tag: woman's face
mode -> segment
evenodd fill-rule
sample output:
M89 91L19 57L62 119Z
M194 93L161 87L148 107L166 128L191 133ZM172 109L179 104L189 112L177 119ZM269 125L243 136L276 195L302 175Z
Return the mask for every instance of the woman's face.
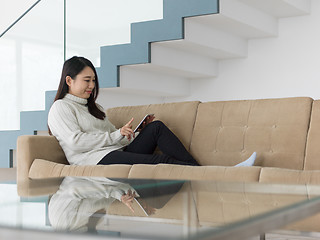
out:
M69 89L68 93L81 98L88 99L90 96L95 86L95 76L94 71L89 67L87 66L73 79L69 76L66 77L66 82L69 87Z

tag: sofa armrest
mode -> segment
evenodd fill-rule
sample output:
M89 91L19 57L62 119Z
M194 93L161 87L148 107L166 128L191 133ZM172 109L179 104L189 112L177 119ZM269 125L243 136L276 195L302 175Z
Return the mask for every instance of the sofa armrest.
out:
M56 138L52 136L40 136L27 135L23 136L19 136L17 140L17 181L25 181L29 179L29 171L32 164L35 159L42 159L58 163L68 164L65 155Z

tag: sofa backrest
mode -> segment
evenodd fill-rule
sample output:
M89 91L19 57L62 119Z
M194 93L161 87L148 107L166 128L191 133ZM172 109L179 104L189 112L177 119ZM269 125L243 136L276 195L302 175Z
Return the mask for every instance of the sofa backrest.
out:
M195 125L192 137L190 150L192 154L201 165L211 165L232 166L249 157L253 152L257 152L257 159L255 165L269 167L276 167L294 169L303 169L307 135L313 99L304 97L306 98L292 98L253 100L234 101L212 102L203 103L199 104Z
M310 124L307 141L306 152L304 170L320 170L320 100L315 100L313 103Z
M125 124L134 116L133 128L137 125L145 115L151 113L155 114L155 120L159 119L167 125L177 136L188 150L189 150L190 143L196 116L197 109L200 102L198 101L193 101L191 102L171 103L155 104L139 106L135 106L121 107L111 108L107 110L107 115L110 121L118 128L122 127Z

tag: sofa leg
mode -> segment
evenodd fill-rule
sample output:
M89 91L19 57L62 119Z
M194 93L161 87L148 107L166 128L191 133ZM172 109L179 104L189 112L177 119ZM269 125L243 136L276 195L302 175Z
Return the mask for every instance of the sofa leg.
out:
M265 240L266 238L265 237L265 233L260 235L260 240Z

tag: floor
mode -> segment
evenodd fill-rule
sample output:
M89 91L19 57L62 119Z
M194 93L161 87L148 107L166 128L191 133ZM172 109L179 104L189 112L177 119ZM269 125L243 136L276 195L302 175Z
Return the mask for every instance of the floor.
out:
M279 233L270 233L266 235L266 240L316 240L320 239L320 233L309 233L287 232L281 232ZM0 168L0 182L3 181L15 181L16 179L16 168L9 168L11 169L5 168ZM252 237L254 238L250 238L250 240L260 240L260 237Z

